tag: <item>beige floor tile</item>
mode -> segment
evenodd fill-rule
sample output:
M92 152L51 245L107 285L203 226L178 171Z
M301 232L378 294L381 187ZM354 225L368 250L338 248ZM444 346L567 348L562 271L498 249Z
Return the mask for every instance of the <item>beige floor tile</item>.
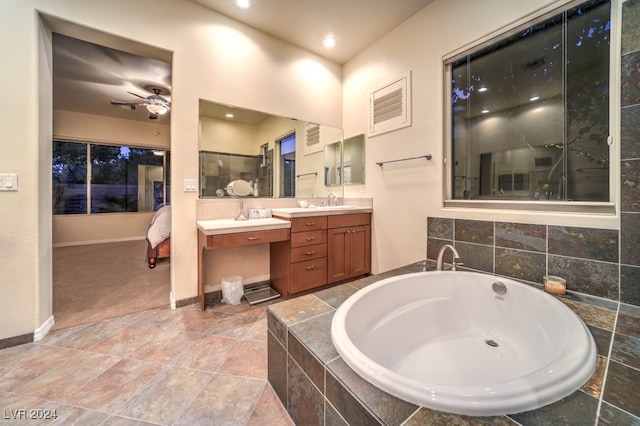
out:
M247 332L248 333L243 336L243 340L251 340L262 341L267 342L267 320L266 316L262 316L253 324L251 326Z
M267 342L249 341L244 340L239 342L230 355L217 371L218 373L267 380Z
M204 335L173 359L171 363L174 366L206 371L215 372L229 356L237 345L239 341L237 339L223 336Z
M25 352L30 355L16 362L8 363L0 367L0 390L9 391L16 391L17 389L42 376L58 366L80 354L81 352L73 349L49 347L38 345L28 345L30 349ZM20 353L19 350L14 353Z
M242 338L249 330L253 324L258 318L254 316L238 315L228 315L213 324L206 332L207 334L216 335L220 335L237 338Z
M211 373L166 366L151 381L146 387L133 397L114 414L116 414L140 420L163 424L170 424L181 418L182 414L190 403L199 393L212 376Z
M119 361L119 358L113 356L97 353L81 352L62 362L56 367L39 377L31 381L18 389L19 393L54 401L61 401L101 374Z
M44 345L65 347L84 350L95 345L112 336L127 326L123 323L112 320L104 320L93 323L85 324L81 326L67 329L56 330L50 333L39 343Z
M162 368L159 364L143 361L127 359L122 359L99 376L66 398L66 402L76 405L100 411L113 413L135 394L145 386L159 373Z
M282 405L277 395L269 383L267 383L249 420L247 425L252 426L292 426L295 425Z
M261 393L265 386L265 381L216 374L212 378L193 401L187 409L179 418L175 425L245 425L250 417Z

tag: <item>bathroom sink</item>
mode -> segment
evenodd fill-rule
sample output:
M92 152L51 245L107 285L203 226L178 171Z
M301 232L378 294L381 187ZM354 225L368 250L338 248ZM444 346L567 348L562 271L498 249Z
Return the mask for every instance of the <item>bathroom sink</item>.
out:
M345 212L371 212L371 207L341 206L309 206L307 207L275 208L271 209L274 216L288 217L309 216L316 216L338 214Z

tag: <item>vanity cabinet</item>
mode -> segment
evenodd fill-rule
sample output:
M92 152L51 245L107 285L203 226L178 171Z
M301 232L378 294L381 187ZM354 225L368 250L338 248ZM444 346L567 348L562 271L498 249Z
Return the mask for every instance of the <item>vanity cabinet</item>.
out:
M270 274L272 287L285 298L313 290L334 283L370 273L371 253L370 224L370 213L360 213L358 214L349 214L297 217L291 218L291 229L290 240L272 243L270 247Z
M330 254L328 258L328 272L327 283L335 283L368 274L371 270L371 241L370 214L355 214L335 216L330 216L328 222L328 249Z

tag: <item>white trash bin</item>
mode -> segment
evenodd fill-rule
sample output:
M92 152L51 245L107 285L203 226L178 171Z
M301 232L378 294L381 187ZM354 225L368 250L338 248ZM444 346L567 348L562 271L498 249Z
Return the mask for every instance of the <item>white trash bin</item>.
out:
M241 299L244 293L244 289L242 283L243 277L238 275L233 276L223 277L221 284L222 294L222 302L233 305L237 305L241 303Z

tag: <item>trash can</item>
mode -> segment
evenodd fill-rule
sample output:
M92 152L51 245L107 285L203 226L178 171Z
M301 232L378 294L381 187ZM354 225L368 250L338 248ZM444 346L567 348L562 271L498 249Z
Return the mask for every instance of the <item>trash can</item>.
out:
M223 277L221 284L222 294L222 302L233 305L237 305L241 303L241 299L244 293L244 289L242 283L243 277L235 274L234 276Z

